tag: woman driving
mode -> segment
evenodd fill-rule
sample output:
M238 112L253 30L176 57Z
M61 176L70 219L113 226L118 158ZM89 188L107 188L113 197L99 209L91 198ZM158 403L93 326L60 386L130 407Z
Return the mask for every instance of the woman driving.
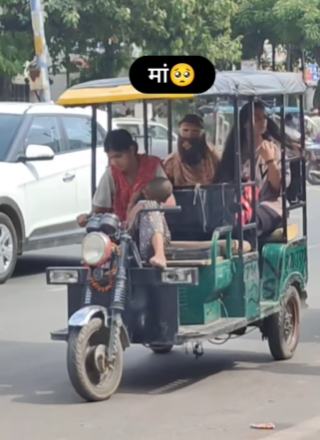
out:
M138 146L127 131L122 129L109 131L106 137L104 147L109 159L110 166L106 170L99 184L94 197L92 213L101 213L112 212L116 214L123 223L127 224L128 216L132 219L132 210L138 201L145 198L143 192L148 184L158 177L167 178L160 161L157 157L138 154ZM142 259L149 259L151 266L166 267L165 247L170 240L170 233L164 215L159 212L141 213L137 227L139 231L139 246ZM155 201L147 200L138 208L154 208L160 205ZM77 220L80 226L85 226L89 215L84 214L79 216ZM163 206L176 206L174 196L171 194Z

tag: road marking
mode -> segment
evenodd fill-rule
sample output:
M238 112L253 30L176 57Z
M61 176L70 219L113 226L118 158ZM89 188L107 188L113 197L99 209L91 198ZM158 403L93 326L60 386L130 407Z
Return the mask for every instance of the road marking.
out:
M271 435L265 437L265 439L270 440L308 440L308 436L317 433L320 429L320 415L318 417L311 419L294 426Z

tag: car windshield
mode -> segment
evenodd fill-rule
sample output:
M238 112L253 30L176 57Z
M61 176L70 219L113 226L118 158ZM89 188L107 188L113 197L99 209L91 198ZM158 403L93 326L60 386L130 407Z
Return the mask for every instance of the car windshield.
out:
M16 133L22 119L22 115L8 114L0 114L0 134L1 132L0 141L0 161L4 161Z

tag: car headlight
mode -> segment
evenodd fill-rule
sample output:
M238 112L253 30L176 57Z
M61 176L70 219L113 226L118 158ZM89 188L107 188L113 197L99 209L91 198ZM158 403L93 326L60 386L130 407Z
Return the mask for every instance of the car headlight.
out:
M111 254L112 248L112 244L110 238L106 235L100 232L92 232L87 235L84 239L82 245L82 257L85 263L91 266L95 266L103 264L109 259Z

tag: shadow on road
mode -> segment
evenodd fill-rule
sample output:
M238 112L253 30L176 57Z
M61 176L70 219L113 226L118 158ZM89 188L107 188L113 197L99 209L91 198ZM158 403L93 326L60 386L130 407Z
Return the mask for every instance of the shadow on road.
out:
M80 259L75 257L69 256L65 256L39 255L31 255L27 255L20 258L19 259L14 273L12 278L28 276L44 273L47 267L52 266L67 266L67 267L80 265Z
M169 393L189 386L208 377L219 380L219 373L228 370L236 370L240 376L243 370L260 371L284 375L320 376L320 367L285 362L277 363L272 361L269 354L240 351L207 350L202 358L196 360L191 354L187 355L180 348L165 356L154 355L142 347L130 348L126 355L123 379L118 393L155 395ZM0 342L1 357L3 361L0 373L0 396L11 396L14 402L42 405L70 405L83 402L75 393L69 381L66 368L65 344ZM252 363L256 365L246 367L238 363Z

